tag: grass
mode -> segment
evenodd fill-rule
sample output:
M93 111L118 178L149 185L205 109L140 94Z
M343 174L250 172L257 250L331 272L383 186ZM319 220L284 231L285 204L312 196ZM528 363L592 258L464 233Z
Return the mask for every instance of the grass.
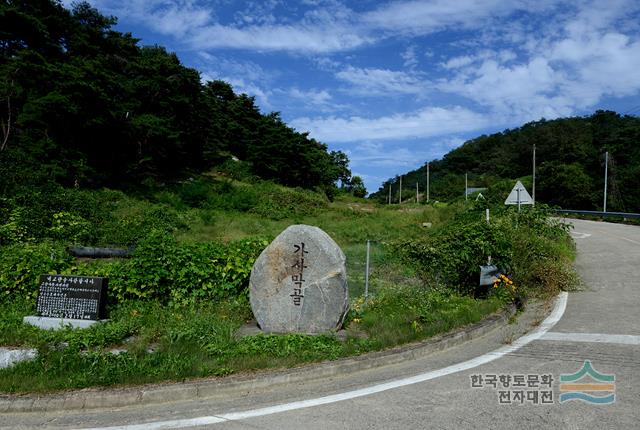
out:
M278 335L256 335L238 338L235 331L252 316L246 299L240 298L213 305L168 308L156 302L122 304L112 309L112 322L83 330L44 331L22 325L21 318L32 310L19 303L0 305L0 340L4 343L38 348L39 354L36 360L20 363L11 368L0 370L0 391L8 393L42 392L98 386L130 385L171 380L175 381L208 376L220 376L263 369L292 367L305 363L336 359L419 340L477 321L500 308L502 304L495 300L476 300L422 289L416 292L407 287L388 288L375 299L366 303L361 299L356 301L346 324L347 338L342 340L332 335L313 336L300 334ZM114 349L125 352L110 353Z
M405 204L400 207L396 205L388 207L350 198L339 198L324 209L309 215L301 215L291 219L271 219L249 212L233 212L209 209L195 209L190 212L189 218L194 220L189 229L177 233L178 240L183 242L230 241L252 237L275 237L291 224L306 224L320 227L336 241L347 257L347 272L350 291L353 296L361 295L364 290L364 277L366 257L366 241L371 241L370 269L373 273L370 279L370 288L375 291L381 280L398 282L408 277L412 282L416 280L411 268L401 266L385 247L385 243L403 237L415 237L429 233L429 228L423 227L423 223L430 223L435 227L447 221L460 209L460 205L434 207L430 205Z
M83 330L44 331L22 324L22 317L34 313L34 298L0 302L0 345L33 347L39 350L38 359L0 370L0 392L12 393L41 392L96 386L116 386L213 376L295 366L305 363L341 358L421 340L478 321L505 306L497 297L480 299L428 287L415 264L406 261L388 243L403 239L420 239L446 225L465 206L464 202L434 205L408 204L388 206L342 196L332 203L309 191L284 189L274 184L260 183L245 196L242 191L251 187L247 184L211 180L160 192L152 202L105 192L113 201L98 230L103 243L122 244L159 224L182 244L216 241L225 242L258 237L273 238L289 225L302 223L319 226L338 243L347 257L347 270L352 306L345 322L346 336L258 335L239 338L236 331L253 318L246 293L217 302L189 301L170 304L165 301L126 301L110 304L109 311L111 322ZM550 243L523 242L516 250L526 260L531 248L549 253L549 261L560 255L557 265L521 269L531 272L530 282L553 281L548 290L572 284L564 267L576 253L571 244L563 239ZM367 240L371 242L370 301L363 298ZM430 222L433 229L422 226Z
M283 336L261 335L237 338L236 331L253 317L245 295L219 303L170 307L157 302L127 302L111 306L109 311L112 322L85 330L44 331L22 324L22 316L34 313L32 300L0 304L0 345L36 347L39 352L38 358L0 371L0 391L9 393L46 392L74 388L135 384L230 374L264 369L289 367L311 362L336 359L422 339L477 321L500 308L502 303L448 295L422 288L413 268L401 262L384 244L400 237L429 234L423 223L428 222L437 225L445 222L456 210L449 207L435 209L429 206L411 205L380 207L361 200L340 199L323 208L289 219L271 219L255 213L205 208L183 208L179 217L190 221L188 229L179 230L176 235L180 242L229 241L258 236L274 237L293 222L317 225L333 237L346 254L349 287L354 306L346 321L346 339L340 340L334 336L311 336L292 334ZM370 289L373 300L363 303L366 240L371 240ZM110 350L125 351L114 355ZM140 203L134 209L140 213ZM432 320L425 312L436 316Z

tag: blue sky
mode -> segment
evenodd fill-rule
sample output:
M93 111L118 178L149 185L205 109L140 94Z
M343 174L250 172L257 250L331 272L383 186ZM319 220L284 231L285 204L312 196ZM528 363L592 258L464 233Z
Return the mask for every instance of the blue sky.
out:
M142 39L141 45L160 44L177 53L184 64L200 71L203 80L222 79L231 83L236 91L254 96L263 113L278 111L289 125L349 155L353 174L362 176L370 193L377 190L383 180L418 167L430 160L439 158L468 139L514 127L530 121L591 113L598 108L638 115L640 108L640 5L637 0L560 1L446 0L420 1L273 0L253 1L213 0L91 0L102 13L118 16L118 29Z

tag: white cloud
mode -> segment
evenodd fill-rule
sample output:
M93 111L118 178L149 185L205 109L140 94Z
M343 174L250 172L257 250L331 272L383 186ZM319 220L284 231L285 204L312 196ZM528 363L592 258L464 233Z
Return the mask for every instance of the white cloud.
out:
M442 80L438 86L440 90L462 96L489 109L497 117L505 118L514 123L538 119L542 117L550 118L569 116L594 106L605 96L623 97L640 93L640 80L636 78L640 69L640 40L615 31L615 23L625 18L626 10L621 6L629 6L624 2L614 2L600 15L589 11L567 16L562 20L553 22L538 35L529 35L528 51L520 53L524 58L518 62L514 53L509 50L497 52L485 51L450 58L440 66L453 72L453 76Z
M390 144L386 142L368 141L352 144L346 152L351 162L353 174L362 177L369 192L377 191L379 184L388 179L391 172L404 172L423 166L426 161L440 158L452 149L461 145L465 141L457 136L441 139L429 139L423 142L411 144Z
M485 60L470 79L466 79L466 74L444 84L441 88L446 91L453 92L490 108L494 111L510 117L553 117L571 114L571 107L569 101L556 95L559 82L563 76L551 67L546 59L537 57L525 64L520 64L512 66L504 66L493 60Z
M489 118L465 108L457 106L452 108L428 107L412 113L405 113L375 118L365 118L358 116L347 118L330 117L324 118L299 118L291 121L295 128L302 131L310 131L312 137L327 142L349 142L424 138L481 129L489 125Z
M121 18L131 19L142 23L153 30L166 35L171 35L179 39L188 34L192 29L201 27L215 19L213 12L210 7L205 7L197 2L190 0L131 0L127 1L115 0L93 0L92 4L107 13L112 13Z
M446 62L441 63L440 66L447 70L463 68L477 63L483 60L494 59L504 63L504 62L508 62L517 58L516 54L510 50L504 50L496 51L485 49L471 55L463 55L449 58Z
M307 100L314 104L325 104L329 102L333 97L325 90L312 90L306 91L295 88L289 91L289 93L292 97L303 100Z
M323 53L349 50L371 42L372 38L364 32L359 30L356 24L357 19L350 9L334 1L331 9L318 7L307 10L300 15L286 18L274 15L272 11L279 5L278 1L251 3L235 13L235 22L223 23L216 14L217 3L194 0L93 0L93 4L108 13L113 13L121 17L138 22L164 35L175 37L192 49L199 50L225 48L265 51L293 51L303 53Z
M560 0L528 0L520 3L507 0L471 0L397 1L369 11L357 12L339 1L307 2L285 7L280 5L281 1L251 2L235 12L233 22L225 22L216 14L219 4L197 0L93 0L93 4L108 12L139 22L162 34L175 37L195 50L223 48L263 51L292 51L305 54L341 52L369 45L382 38L395 37L401 34L421 35L449 28L477 28L487 25L487 19L506 16L518 10L535 10ZM287 10L288 14L274 12L277 7Z
M417 53L416 54L417 49L417 45L410 45L405 51L401 53L401 57L404 61L404 66L412 69L416 67L419 63Z
M424 95L424 93L428 88L428 84L417 77L413 74L385 69L367 68L357 68L350 66L336 73L336 78L351 84L349 91L365 96L395 95L410 94Z
M412 0L410 1L396 1L364 14L362 18L369 26L378 29L404 33L410 35L424 35L452 27L459 29L476 28L487 25L487 19L506 16L518 10L539 10L550 6L559 1L537 0L516 1L508 0L438 0L428 1Z
M270 82L279 76L279 72L272 69L268 70L256 63L248 60L242 61L237 60L223 56L215 56L205 52L199 52L199 58L200 68L205 71L208 75L220 75L222 74L235 76L251 82L257 82L265 84Z
M348 50L369 43L370 39L347 31L340 25L319 26L310 28L305 26L291 25L266 25L238 28L216 24L200 28L189 37L188 42L194 49L230 48L263 51L298 51L304 53L322 53Z

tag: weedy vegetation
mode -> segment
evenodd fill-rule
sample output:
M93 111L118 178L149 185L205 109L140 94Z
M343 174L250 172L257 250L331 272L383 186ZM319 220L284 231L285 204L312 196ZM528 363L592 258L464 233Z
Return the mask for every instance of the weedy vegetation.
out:
M0 262L0 345L37 348L38 358L0 371L0 390L7 393L43 392L82 387L124 385L217 376L340 358L418 341L475 322L515 301L519 303L533 295L545 297L575 286L576 279L570 265L575 252L565 224L549 218L544 210L495 210L489 226L484 220L484 207L459 201L435 206L422 204L380 205L342 194L330 202L322 194L257 180L251 182L207 176L198 180L169 187L146 198L109 190L91 192L59 188L28 206L19 198L4 200ZM252 320L247 288L252 263L273 237L293 222L320 226L337 241L347 256L351 303L343 335L308 336L303 334L238 336L238 330ZM35 313L38 278L43 272L109 277L108 323L81 330L46 331L22 324L22 317ZM132 247L131 258L98 260L74 259L65 250L74 244ZM489 254L518 289L481 289L477 287L478 266L485 263ZM369 298L364 298L364 271L367 239L372 243Z

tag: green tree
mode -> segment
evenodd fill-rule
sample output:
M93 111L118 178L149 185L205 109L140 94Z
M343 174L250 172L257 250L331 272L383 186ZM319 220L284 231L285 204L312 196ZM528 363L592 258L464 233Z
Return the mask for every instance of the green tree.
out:
M362 179L360 176L352 176L350 183L350 192L356 197L363 198L366 196L367 192L366 188Z

